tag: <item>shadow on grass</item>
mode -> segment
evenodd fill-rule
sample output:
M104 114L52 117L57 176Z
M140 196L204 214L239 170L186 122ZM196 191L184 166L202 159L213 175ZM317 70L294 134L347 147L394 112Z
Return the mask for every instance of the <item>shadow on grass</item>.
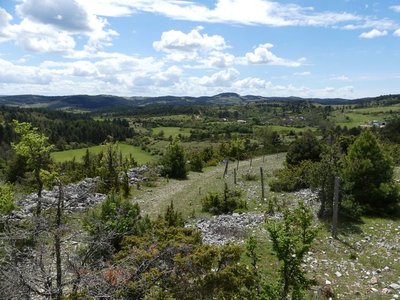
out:
M364 224L364 222L359 218L353 218L349 216L346 214L341 214L339 215L338 224L338 233L344 236L348 236L352 234L359 234L363 233L363 232L360 226ZM330 232L332 228L332 223L330 218L326 218L320 220L323 224L325 228L328 232Z
M343 214L339 216L338 225L338 237L335 239L348 248L354 251L358 250L354 246L354 245L346 240L346 237L349 237L351 235L359 235L363 233L361 226L365 223L360 219L356 219ZM332 226L331 219L326 218L326 219L321 220L326 231L331 232Z

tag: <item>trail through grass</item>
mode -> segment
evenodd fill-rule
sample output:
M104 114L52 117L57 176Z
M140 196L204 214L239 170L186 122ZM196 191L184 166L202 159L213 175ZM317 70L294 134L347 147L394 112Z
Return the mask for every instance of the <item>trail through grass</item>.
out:
M222 192L224 187L224 183L227 182L230 189L239 188L244 192L243 197L249 200L249 207L254 210L260 209L257 207L264 205L261 201L261 192L260 181L245 181L241 178L248 172L252 172L259 177L261 165L264 169L266 188L268 192L267 182L271 178L273 170L281 167L285 154L273 155L265 156L265 160L263 163L263 158L259 157L252 160L252 165L250 168L250 160L239 162L239 168L237 174L237 180L238 184L234 186L233 169L237 167L236 162L229 162L228 174L224 179L223 176L225 165L220 165L216 167L206 168L203 173L190 172L187 180L182 180L168 179L163 179L158 182L158 186L150 188L144 188L133 200L139 203L142 210L146 213L153 217L163 213L172 200L175 207L187 217L194 212L196 216L205 215L201 210L201 199L210 192Z

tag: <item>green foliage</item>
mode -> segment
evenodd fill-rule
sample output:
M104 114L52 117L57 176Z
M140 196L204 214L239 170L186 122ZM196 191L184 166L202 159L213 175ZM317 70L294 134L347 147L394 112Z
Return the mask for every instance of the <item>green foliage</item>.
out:
M245 200L240 200L241 192L238 190L229 190L227 185L225 182L225 186L223 194L219 193L210 193L201 200L202 206L203 211L208 212L215 215L232 213L237 210L243 210L247 209L247 204Z
M174 209L173 201L172 200L170 204L167 208L165 213L163 217L159 217L159 220L163 220L167 226L174 227L183 227L184 225L184 220L182 214Z
M304 188L307 188L309 185L309 174L312 167L314 163L308 160L306 160L301 162L297 165L287 166L285 168L278 170L276 174L275 173L276 178L270 183L270 187L271 191L280 192L280 191L291 192Z
M116 278L115 282L125 281L119 285L121 296L127 299L180 299L184 300L195 299L251 299L254 283L252 272L247 269L245 265L239 263L243 251L241 247L236 245L215 246L203 245L198 231L189 228L161 226L156 224L153 229L142 237L133 236L125 238L123 250L118 253L113 263L121 275L128 274L120 279Z
M106 149L103 153L99 162L98 169L98 173L102 181L102 191L108 192L113 189L117 191L119 190L119 184L120 186L119 177L119 173L122 162L118 156L118 145L111 142L109 142Z
M387 213L394 210L398 202L399 196L399 192L397 187L393 182L393 169L392 162L382 149L374 135L369 130L362 133L350 147L347 155L342 159L343 166L341 172L342 173L343 187L346 196L362 206L366 211L376 213L383 212Z
M26 162L29 169L33 170L38 190L38 197L42 197L41 196L43 185L42 179L40 174L41 170L48 168L51 160L50 157L50 152L53 148L53 145L50 145L48 141L48 137L38 132L38 128L33 128L31 124L24 122L19 122L15 120L13 122L15 132L20 135L20 139L18 143L12 143L12 146L16 153L18 155L26 158ZM40 209L39 209L37 213L40 213Z
M161 162L162 166L162 175L170 178L181 179L186 179L187 175L186 160L184 149L180 143L179 140L175 139L169 145L166 150L165 154L164 154Z
M257 252L257 246L258 248L257 240L254 236L250 236L247 241L246 246L246 255L250 258L254 279L256 290L256 294L259 295L260 293L260 284L261 278L259 272L259 268L258 264L260 260L260 256Z
M10 183L6 183L4 184L0 184L0 216L4 215L8 215L15 209L14 198L14 192L13 187Z
M190 157L190 167L192 171L198 172L202 172L202 171L204 164L203 158L201 154L202 153L196 152L194 153L192 153Z
M263 153L265 154L270 153L274 153L280 150L282 146L282 141L280 136L278 132L274 131L268 127L262 127L255 131L255 135L263 147Z
M288 166L295 166L299 165L302 161L306 160L315 161L320 161L320 156L322 152L322 145L318 140L313 132L308 131L303 134L303 136L295 140L289 147L286 158L286 162Z
M248 172L246 172L246 173L242 175L243 179L243 180L248 181L254 181L258 180L258 176L256 174Z
M310 287L312 281L306 278L306 273L302 266L304 256L309 250L312 245L313 241L316 236L316 230L312 225L313 216L311 210L305 207L302 201L297 208L293 212L285 211L283 220L270 222L267 227L270 234L273 246L273 250L281 262L280 273L280 284L279 291L280 299L286 299L289 295L293 299L304 299L303 292Z
M321 204L318 214L318 217L323 218L331 215L330 212L332 211L334 188L334 179L337 172L336 167L331 156L329 155L324 155L321 161L312 164L309 169L308 174L308 181L312 190L318 190L319 199Z
M151 227L150 220L146 217L143 218L140 213L140 209L137 203L133 204L128 200L124 199L123 197L112 192L101 205L100 208L94 209L90 212L88 214L83 221L85 230L89 233L93 240L103 240L105 235L107 236L107 240L112 248L109 250L104 250L109 248L107 244L102 250L101 246L98 251L100 256L106 256L106 257L116 250L120 250L120 244L124 236L129 235L141 235Z

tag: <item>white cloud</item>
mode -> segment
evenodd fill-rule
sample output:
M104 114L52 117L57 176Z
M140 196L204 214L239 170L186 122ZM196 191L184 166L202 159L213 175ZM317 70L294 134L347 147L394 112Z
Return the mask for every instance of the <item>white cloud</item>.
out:
M389 7L394 11L400 13L400 5L395 5L393 6Z
M237 81L233 83L234 88L241 93L247 91L247 92L253 90L253 91L265 89L272 86L271 82L266 80L254 77L248 77Z
M307 76L311 75L311 72L307 71L303 71L305 72L297 72L293 73L293 75L298 76Z
M48 25L41 25L25 19L19 24L10 26L9 30L9 34L16 43L29 51L38 52L52 52L67 53L74 50L76 44L74 39L67 33L62 31L58 31Z
M289 60L287 59L281 58L272 53L269 49L273 48L273 45L269 43L264 44L260 44L253 52L246 53L245 57L248 64L266 64L283 66L292 67L298 67L302 65L305 59L303 58L296 61Z
M311 7L304 7L294 4L285 4L267 0L217 0L213 7L209 7L201 4L195 1L157 0L137 0L133 1L123 0L79 0L80 3L86 2L85 6L90 6L92 10L99 14L107 16L127 15L137 11L141 11L164 15L173 19L217 23L233 23L249 25L288 26L329 26L345 22L362 20L361 17L348 13L322 12L317 12Z
M346 30L350 30L367 29L371 28L373 29L377 29L381 31L386 30L392 30L397 27L398 27L397 23L392 20L387 18L381 19L376 19L369 17L363 17L362 21L338 27L339 28Z
M200 64L199 68L219 68L221 69L230 67L234 65L236 61L236 57L234 55L217 51L213 51L208 54L208 56L204 58L199 60Z
M4 9L0 7L0 32L1 34L2 30L9 26L10 21L12 20L12 16Z
M0 59L0 83L4 83L33 84L40 84L42 85L51 83L51 74L45 70L35 66L25 66L17 65L5 60Z
M20 23L15 24L11 24L11 17L4 9L0 8L0 41L12 41L29 51L46 53L50 52L54 52L72 56L77 43L74 39L84 37L88 40L84 46L84 51L87 55L98 52L103 47L110 46L113 38L119 34L113 30L105 28L109 25L106 20L98 17L74 0L69 1L59 0L47 1L49 0L22 0L20 4L16 6L16 11L21 19Z
M340 81L350 81L350 78L348 76L344 75L338 75L340 76L335 76L331 78L331 80Z
M24 0L22 4L16 6L16 10L22 17L31 19L33 21L38 23L52 25L61 30L78 32L87 31L91 31L91 22L89 14L78 3L73 0L68 1L62 0L54 0L50 1L46 0Z
M206 34L201 34L202 27L198 27L187 33L181 31L173 30L162 33L160 40L153 43L153 47L158 51L168 53L170 59L178 61L193 59L197 58L198 54L205 53L215 50L221 50L228 47L223 37L219 35L214 35L210 36Z
M394 32L393 34L396 36L400 37L400 28L395 31Z
M372 30L368 32L364 32L359 35L360 38L369 39L371 39L379 37L385 36L389 33L385 30L381 31L376 29L372 29Z
M316 91L319 95L319 97L352 97L352 95L354 92L354 87L352 86L344 86L342 87L337 88L331 87L326 87L325 89L321 90L316 90L315 93Z
M236 69L232 68L224 70L223 70L213 74L210 76L204 76L198 79L199 84L205 86L218 87L225 86L229 86L231 85L233 81L237 79L239 75L239 73Z

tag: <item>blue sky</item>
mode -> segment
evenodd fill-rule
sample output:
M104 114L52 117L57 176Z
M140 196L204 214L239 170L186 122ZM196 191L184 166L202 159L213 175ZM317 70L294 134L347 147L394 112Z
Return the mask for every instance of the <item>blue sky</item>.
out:
M387 0L383 1L340 0L331 1L311 0L207 0L201 1L181 0L0 0L0 94L33 94L52 95L87 94L111 94L125 96L187 95L195 96L216 94L222 92L236 92L242 95L325 97L338 97L353 98L400 93L400 1Z

